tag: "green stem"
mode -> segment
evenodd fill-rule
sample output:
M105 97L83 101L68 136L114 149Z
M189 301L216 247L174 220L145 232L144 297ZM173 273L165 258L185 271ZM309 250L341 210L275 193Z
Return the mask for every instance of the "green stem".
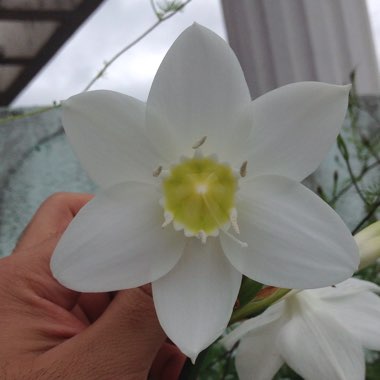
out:
M35 116L51 110L56 109L61 107L61 106L60 102L59 104L55 104L51 106L46 107L42 107L35 110L27 113L23 113L18 115L14 115L8 116L4 118L0 118L0 125L17 120Z
M338 192L336 196L331 199L328 203L333 206L343 194L344 195L353 185L352 181L349 184L344 187ZM361 181L366 174L371 170L380 165L376 162L373 163L363 168L359 174L356 178L357 182Z
M353 234L357 233L366 222L374 215L376 211L380 206L380 198L378 201L373 204L371 208L366 215L357 225L352 231L352 235Z
M368 205L368 201L365 198L357 182L355 174L353 172L349 159L345 159L346 166L350 176L352 183L356 190L356 191L363 202L364 204Z
M253 300L241 308L234 311L232 314L229 324L235 323L239 321L258 314L274 303L279 300L287 294L291 290L289 289L279 288L276 292L269 296L261 300L255 301Z

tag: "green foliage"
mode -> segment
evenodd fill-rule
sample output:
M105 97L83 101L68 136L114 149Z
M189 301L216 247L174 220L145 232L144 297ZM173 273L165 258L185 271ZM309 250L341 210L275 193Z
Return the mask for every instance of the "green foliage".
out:
M239 293L238 301L239 305L237 306L241 307L244 306L255 297L257 293L261 290L263 286L262 284L248 278L248 277L244 276L243 278L241 287Z
M367 359L366 374L366 380L378 380L380 376L380 354L378 353L371 353L372 359L371 357L368 361ZM369 356L368 354L367 357Z
M216 343L200 354L197 360L196 365L192 365L188 360L179 380L195 379L204 380L233 380L238 379L234 363L234 349L230 351L226 351L220 344Z

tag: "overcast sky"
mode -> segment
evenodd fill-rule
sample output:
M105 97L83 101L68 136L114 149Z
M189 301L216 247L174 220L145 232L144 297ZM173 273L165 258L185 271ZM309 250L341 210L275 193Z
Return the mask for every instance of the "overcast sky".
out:
M102 67L104 61L108 60L119 50L137 37L157 20L152 10L149 0L106 0L45 67L16 100L11 106L47 104L64 99L81 91ZM211 29L224 38L226 34L219 0L192 0L184 10L163 23L149 35L115 62L108 70L105 77L100 79L91 89L100 88L119 91L138 98L142 100L146 100L151 83L159 65L168 49L181 32L193 23L197 22Z
M11 106L50 104L54 101L59 101L80 92L96 74L102 66L104 61L108 60L119 50L137 37L156 21L155 16L151 9L149 0L107 0L98 9L64 46L36 77ZM92 89L100 88L119 91L138 98L142 100L146 100L151 83L161 61L169 47L182 31L195 21L211 29L226 39L226 35L221 7L219 0L192 0L186 9L163 23L148 36L125 54L107 70L106 77L99 79ZM367 0L377 53L380 58L380 0Z

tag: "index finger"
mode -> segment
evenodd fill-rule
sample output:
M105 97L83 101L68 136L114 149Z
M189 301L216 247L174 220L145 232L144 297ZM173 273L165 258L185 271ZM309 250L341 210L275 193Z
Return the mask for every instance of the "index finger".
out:
M87 202L93 198L92 194L63 192L54 194L45 200L41 205L23 232L17 244L13 253L18 254L28 251L33 251L41 245L49 241L55 245L71 221L79 211Z
M26 288L30 287L34 293L40 297L60 306L68 310L72 309L77 301L80 294L71 290L65 288L56 281L51 274L50 265L51 256L61 236L71 221L79 211L93 196L89 194L75 193L57 193L45 200L39 208L26 228L14 251L12 256L2 260L11 259L7 261L11 270L26 283Z

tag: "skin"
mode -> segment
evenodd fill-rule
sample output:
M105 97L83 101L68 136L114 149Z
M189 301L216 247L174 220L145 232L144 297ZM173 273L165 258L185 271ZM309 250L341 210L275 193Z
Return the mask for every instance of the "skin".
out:
M7 380L53 380L57 379L76 380L114 380L161 379L170 380L178 378L185 359L178 349L167 341L157 319L149 286L112 293L95 293L91 294L79 293L65 288L52 277L49 264L52 253L62 233L83 205L91 199L92 195L73 193L59 193L48 198L37 211L24 232L12 255L0 260L0 378Z

